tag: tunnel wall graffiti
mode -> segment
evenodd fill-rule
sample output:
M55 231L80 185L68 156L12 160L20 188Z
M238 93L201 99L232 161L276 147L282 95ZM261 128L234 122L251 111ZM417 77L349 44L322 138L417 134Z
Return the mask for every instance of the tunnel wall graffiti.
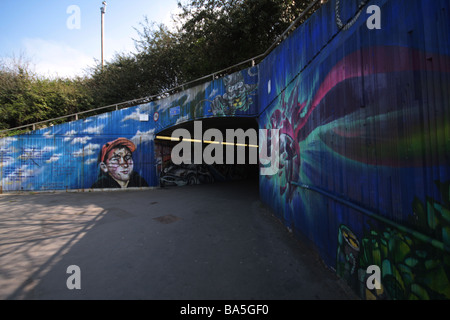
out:
M260 198L271 207L290 230L308 239L316 247L324 261L352 286L361 297L369 299L450 299L450 188L450 44L449 1L403 0L368 1L359 17L357 7L362 1L340 1L340 7L336 8L336 1L329 1L260 64L260 128L280 128L280 170L276 176L260 176ZM381 29L368 29L366 22L370 15L364 10L370 5L377 5L381 10ZM381 288L369 290L365 283L369 275L366 271L371 264L381 269ZM338 29L337 17L350 23L342 30Z
M92 189L126 186L139 188L158 185L162 163L168 154L161 145L154 145L155 134L181 123L215 117L257 117L260 129L280 129L280 170L274 176L259 176L261 198L290 230L315 246L326 264L349 283L363 299L450 299L450 42L450 0L401 0L343 1L329 0L258 65L153 102L35 131L22 135L0 139L0 191ZM367 267L375 265L381 268L381 289L367 289ZM369 15L365 10L370 4L381 8L381 29L369 29L366 24ZM129 169L114 173L118 179L108 179L108 163ZM342 29L338 27L339 20L347 24ZM365 5L359 14L357 6Z
M258 67L253 67L189 89L160 100L95 116L80 120L36 130L26 134L0 139L0 191L32 191L55 190L106 189L125 187L139 188L159 185L160 164L155 156L154 138L157 133L169 127L192 120L226 116L255 117L258 112L257 97Z

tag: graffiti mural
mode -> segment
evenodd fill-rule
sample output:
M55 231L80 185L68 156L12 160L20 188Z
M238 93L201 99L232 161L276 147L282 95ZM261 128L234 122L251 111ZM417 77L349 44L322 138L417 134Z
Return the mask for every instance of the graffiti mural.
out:
M229 164L219 164L215 163L210 165L204 163L202 164L174 164L171 159L172 145L165 144L159 140L155 140L155 154L158 158L158 163L162 164L158 166L159 182L161 187L180 186L202 184L235 180L242 180L255 177L257 167L247 164L237 164L233 165Z
M258 67L253 67L186 90L163 99L140 105L110 112L63 124L51 126L13 137L0 138L0 192L13 191L64 190L126 188L138 188L159 186L164 163L170 159L167 154L161 156L160 148L155 150L155 134L180 123L222 115L255 117L258 113L256 99L251 98L256 95L258 79ZM195 182L204 182L221 179L220 170L206 170L200 166L196 171ZM170 172L182 173L174 168ZM166 176L163 181L170 179ZM186 182L193 182L192 178Z
M340 2L342 21L351 21L347 28L336 29L329 17L334 17L336 1L329 1L267 58L260 65L260 127L280 129L280 169L277 176L260 176L260 197L270 206L289 229L306 237L314 244L324 261L364 299L450 299L449 275L448 183L435 181L450 181L450 154L449 135L450 123L437 115L448 115L450 96L450 45L447 39L438 37L424 45L426 38L445 24L445 13L450 10L450 1L432 2L418 1L367 1L379 6L384 16L382 29L375 31L367 29L363 16L352 3ZM402 36L402 23L393 22L413 23L412 12L425 12L420 18L426 20L436 17L429 25L436 29L418 32L414 30ZM366 286L366 269L372 265L380 266L382 290L369 290ZM325 48L311 45L310 34L321 34ZM364 210L358 211L344 203L355 204ZM375 213L382 222L365 212Z
M360 293L361 297L368 299L411 299L415 300L430 299L450 299L450 240L449 236L450 224L450 199L449 188L450 182L436 184L443 195L443 202L438 202L431 198L427 199L425 204L416 198L412 205L411 222L428 237L430 241L423 241L413 234L408 234L397 229L389 227L381 229L375 226L365 231L362 239L358 240L351 230L343 225L339 228L337 258L337 274L346 280ZM367 277L366 270L371 265L381 266L382 275L381 282L381 289L368 290L365 285ZM430 243L435 238L442 242L442 248L437 248Z
M335 270L364 299L450 299L450 182L450 59L449 24L450 0L395 0L342 1L332 0L327 2L281 43L258 65L149 103L35 131L22 135L0 139L0 191L86 189L197 184L245 177L249 171L243 166L175 166L170 160L171 146L155 143L155 136L168 128L191 121L219 117L258 117L259 129L280 129L280 166L277 175L263 175L259 177L260 198L294 234L300 234L312 242L326 265ZM369 290L365 284L367 267L377 265L381 271L381 289ZM367 28L365 6L376 5L382 14L381 29Z
M140 187L148 187L147 183L138 173L134 171L134 164L132 155L136 148L133 142L125 138L120 138L107 143L103 146L99 154L98 162L99 164L99 174L97 179L91 187L92 188L117 188Z
M253 102L251 95L254 95L257 88L257 84L247 84L242 73L238 72L224 77L224 83L226 92L222 95L215 97L211 104L211 111L215 116L228 115L235 115L236 111L247 111L249 107Z

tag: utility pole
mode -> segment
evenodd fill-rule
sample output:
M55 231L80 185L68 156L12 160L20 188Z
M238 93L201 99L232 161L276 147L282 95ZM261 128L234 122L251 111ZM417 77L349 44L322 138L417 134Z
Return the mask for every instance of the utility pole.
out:
M101 65L103 71L104 61L104 17L106 10L106 5L107 5L106 1L103 1L102 4L103 6L100 8L101 12Z

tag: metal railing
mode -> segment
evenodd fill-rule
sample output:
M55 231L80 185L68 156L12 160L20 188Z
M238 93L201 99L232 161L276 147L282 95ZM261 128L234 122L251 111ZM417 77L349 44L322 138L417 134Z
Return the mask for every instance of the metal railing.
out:
M182 84L158 94L106 106L88 110L67 115L50 119L3 130L0 130L0 136L11 131L29 128L33 130L39 129L39 127L51 122L61 120L72 118L74 120L78 120L80 115L97 112L103 110L114 108L116 110L154 101L170 96L171 93L181 91L191 87L193 84L202 82L209 79L215 80L229 73L229 71L250 63L253 67L257 61L261 61L264 58L287 37L288 33L319 3L324 2L321 0L313 0L309 5L291 24L272 44L265 52L256 56L229 67L226 68L196 79Z

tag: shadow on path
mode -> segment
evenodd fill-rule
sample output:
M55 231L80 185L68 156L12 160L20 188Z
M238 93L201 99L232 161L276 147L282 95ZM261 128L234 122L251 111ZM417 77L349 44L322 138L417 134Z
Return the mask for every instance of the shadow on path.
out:
M239 300L256 299L260 300L311 299L355 299L332 271L325 268L314 254L289 234L260 201L257 182L241 181L206 185L139 191L21 195L0 196L0 224L9 226L0 239L0 258L3 281L8 284L0 293L4 299L145 299L185 300L234 299ZM66 268L75 264L81 268L81 290L69 290L65 284L69 276ZM15 209L9 215L5 211L9 203Z

